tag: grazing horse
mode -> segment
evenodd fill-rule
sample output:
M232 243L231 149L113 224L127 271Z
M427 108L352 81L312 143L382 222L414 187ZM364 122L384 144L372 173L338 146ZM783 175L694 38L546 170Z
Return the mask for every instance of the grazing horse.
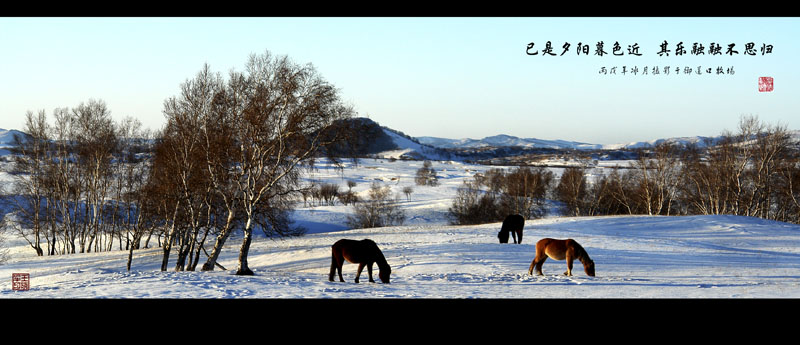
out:
M504 220L500 231L498 234L498 238L501 243L508 243L509 231L513 238L515 244L521 244L522 240L524 223L524 218L520 215L509 215Z
M372 275L372 271L373 263L377 263L380 270L379 277L382 282L388 284L391 270L383 254L374 241L366 239L360 241L343 239L336 242L332 247L332 262L329 277L329 281L334 281L334 276L338 269L339 282L344 282L342 275L342 266L345 260L352 263L359 263L355 283L359 283L359 277L364 267L367 266L369 278L369 282L374 282Z
M587 275L590 276L595 276L595 268L594 263L590 258L588 254L582 246L572 239L561 240L559 239L545 238L537 242L536 247L536 255L529 268L528 275L532 275L534 267L538 275L543 275L542 270L542 265L548 257L557 260L567 260L567 270L564 274L568 276L572 276L572 264L575 259L579 260L582 264Z

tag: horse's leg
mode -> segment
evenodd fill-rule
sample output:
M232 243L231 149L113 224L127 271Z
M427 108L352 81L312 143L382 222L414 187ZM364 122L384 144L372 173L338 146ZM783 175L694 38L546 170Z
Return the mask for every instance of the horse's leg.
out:
M538 275L543 275L542 270L543 263L546 261L547 257L547 255L542 255L541 259L537 262L535 269Z
M516 232L515 230L511 230L510 232L512 236L514 243L515 244L519 243L517 241L517 237Z
M367 264L368 275L369 277L369 282L374 283L375 283L372 276L372 271L373 263L371 262Z
M365 265L364 263L360 263L358 268L357 273L355 280L355 283L359 283L359 278Z
M342 273L343 259L339 259L337 263L337 269L340 282L344 282L343 276Z
M518 243L521 244L522 242L523 232L521 228L518 232L518 239L519 237Z
M572 276L572 273L571 273L573 265L573 259L568 253L566 258L567 264L567 270L564 274L568 276Z
M339 271L338 272L338 274L340 282L344 282L344 280L342 274L343 257L340 256L342 255L336 255L335 251L332 255L331 272L330 270L329 279L331 281L333 281L335 272Z
M530 266L528 271L529 275L531 275L535 268L537 275L543 275L542 270L542 265L547 258L546 254L541 256L537 255L532 262Z

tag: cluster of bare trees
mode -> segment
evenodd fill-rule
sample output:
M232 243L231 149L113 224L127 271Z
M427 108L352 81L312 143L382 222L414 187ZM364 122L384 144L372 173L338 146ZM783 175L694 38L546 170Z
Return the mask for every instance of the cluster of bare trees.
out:
M422 167L417 170L415 177L415 184L422 186L438 186L439 184L438 178L434 169L431 162L427 160L425 160Z
M458 189L452 204L448 211L452 224L476 224L501 221L509 214L519 214L527 219L540 218L546 214L546 198L554 177L552 172L542 167L518 167L507 172L503 169L496 168L490 169L484 174L476 174L472 180L465 180L462 187Z
M648 152L643 152L630 169L614 168L610 174L597 177L591 184L586 178L586 168L567 168L554 191L554 198L562 202L564 214L575 215L641 214L656 215L723 214L750 216L796 223L800 222L800 202L798 146L785 127L777 125L772 126L764 124L755 116L742 117L737 133L725 132L717 142L707 142L706 148L691 147L681 148L667 143L661 144Z
M143 132L138 121L128 118L117 123L112 120L105 103L101 101L91 100L74 108L58 108L53 112L54 122L49 123L45 111L26 113L26 136L15 136L14 164L10 171L15 177L15 182L4 198L11 220L6 223L18 232L39 255L49 255L113 250L116 239L118 249L129 248L133 242L133 235L144 222L139 207L141 199L137 192L141 187L147 170L148 134Z
M300 184L301 171L311 166L316 155L351 132L340 129L342 121L352 116L353 108L342 103L337 89L321 77L312 65L297 65L284 56L274 56L268 52L261 55L251 55L243 72L231 71L226 79L206 66L193 78L182 84L180 94L164 101L165 127L150 140L138 141L133 139L144 138L136 121L127 119L118 124L113 122L104 102L92 101L72 109L56 109L54 126L49 124L43 111L38 114L28 113L26 131L30 136L19 139L14 172L19 179L6 201L15 206L11 219L39 255L111 250L115 238L121 248L129 249L128 270L131 264L133 251L155 234L163 250L162 271L167 269L172 251L177 251L176 270L195 270L203 253L207 258L202 270L212 270L226 241L235 229L243 231L236 274L253 274L246 263L254 230L262 229L267 236L288 236L302 233L303 229L291 228L288 214L300 194L309 188ZM215 242L208 248L207 239Z
M354 213L347 217L347 224L354 228L368 228L398 225L402 225L406 218L405 212L399 208L397 197L392 198L391 188L388 186L382 186L375 181L371 186L367 198L353 204Z
M227 79L210 71L207 65L194 79L183 83L180 96L169 98L165 103L166 126L156 144L151 179L161 181L153 186L165 195L157 208L164 223L166 237L162 270L166 268L172 245L177 245L179 270L185 258L198 257L209 231L214 233L215 242L202 269L212 270L224 244L234 229L241 229L243 233L236 274L251 275L247 260L254 230L260 229L268 236L288 236L301 233L302 229L291 229L288 214L298 196L308 189L300 183L300 173L322 148L343 139L341 131L331 130L336 122L352 116L352 108L343 104L335 87L321 78L312 65L297 65L284 56L274 56L268 52L261 55L251 55L244 72L231 72Z

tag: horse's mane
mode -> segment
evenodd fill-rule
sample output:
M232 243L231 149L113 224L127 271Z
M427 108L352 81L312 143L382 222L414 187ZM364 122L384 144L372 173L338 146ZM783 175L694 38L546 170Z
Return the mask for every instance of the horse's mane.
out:
M591 260L586 250L577 242L573 240L572 242L574 246L576 258L583 263L588 260Z
M380 269L384 269L389 266L387 261L381 250L379 249L377 245L373 240L369 239L364 239L363 242L368 243L372 246L373 246L376 251L375 256L376 262Z
M381 250L376 247L377 251L376 256L376 262L379 267L381 270L389 268L389 267L388 263L383 254Z

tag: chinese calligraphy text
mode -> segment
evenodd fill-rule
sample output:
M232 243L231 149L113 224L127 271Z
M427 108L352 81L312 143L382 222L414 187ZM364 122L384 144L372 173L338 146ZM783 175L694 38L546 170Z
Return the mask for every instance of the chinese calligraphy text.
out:
M701 42L686 43L682 41L677 43L673 46L665 40L658 45L657 56L705 55L709 56L724 55L746 55L750 56L771 54L774 48L772 44L763 43L758 47L755 42L748 42L742 45L743 49L741 53L736 43L726 43L710 42L707 47ZM620 56L642 56L641 48L638 43L628 44L623 50L623 45L618 41L607 44L603 40L594 43L578 42L574 50L575 55L586 55L603 56L607 55ZM537 48L535 42L527 43L526 55L557 56L563 56L569 52L573 45L567 41L562 45L560 53L556 55L552 41L547 41L542 49ZM610 53L606 47L610 46Z

